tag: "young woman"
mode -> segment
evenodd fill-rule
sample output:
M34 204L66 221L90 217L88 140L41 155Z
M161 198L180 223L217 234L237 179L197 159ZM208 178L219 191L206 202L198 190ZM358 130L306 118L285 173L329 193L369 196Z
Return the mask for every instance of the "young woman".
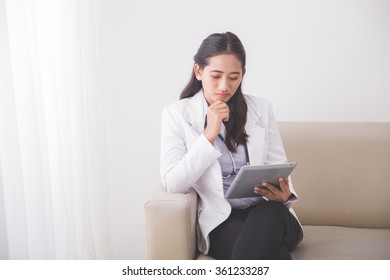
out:
M233 199L225 200L224 195L240 168L245 164L256 165L286 163L287 161L281 139L270 103L263 99L243 94L241 87L245 72L246 54L243 46L238 37L231 32L211 34L203 41L194 58L194 64L191 79L180 96L180 100L164 108L162 120L161 161L161 176L163 184L168 192L185 193L190 188L194 188L199 197L198 208L198 250L217 259L291 259L290 253L303 237L302 229L290 205L297 199L297 194L288 178L280 178L280 189L268 183L259 183L263 186L254 186L254 191L258 196L250 198Z

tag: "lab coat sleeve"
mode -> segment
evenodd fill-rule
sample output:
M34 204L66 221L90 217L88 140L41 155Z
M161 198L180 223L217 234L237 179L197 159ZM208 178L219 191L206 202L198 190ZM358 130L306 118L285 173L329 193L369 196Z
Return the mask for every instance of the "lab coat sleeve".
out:
M198 134L192 129L190 124L184 120L182 116L173 109L165 108L162 117L161 146L161 158L160 169L162 183L168 192L180 193L184 193L194 184L210 165L214 163L217 158L221 155L207 139L203 133Z

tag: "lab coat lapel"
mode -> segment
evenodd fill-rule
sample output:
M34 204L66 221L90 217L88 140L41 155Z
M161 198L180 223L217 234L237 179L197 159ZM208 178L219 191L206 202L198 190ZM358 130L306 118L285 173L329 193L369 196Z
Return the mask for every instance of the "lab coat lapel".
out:
M264 164L267 155L266 154L267 149L263 146L267 145L267 136L265 132L265 128L262 122L262 118L260 118L249 111L247 121L245 128L246 132L249 136L247 146L248 146L248 150L250 162L250 165L260 165Z
M204 118L203 105L204 107L203 93L199 92L191 98L188 104L188 106L184 116L184 119L188 122L192 129L196 132L198 136L204 131Z

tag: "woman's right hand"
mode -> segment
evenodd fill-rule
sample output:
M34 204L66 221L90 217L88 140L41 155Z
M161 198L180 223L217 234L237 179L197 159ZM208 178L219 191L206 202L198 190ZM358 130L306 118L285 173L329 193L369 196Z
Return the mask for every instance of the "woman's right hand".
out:
M207 125L205 129L204 133L206 137L210 142L212 144L213 144L221 130L221 126L222 122L226 122L229 120L229 116L230 112L228 105L224 102L220 100L218 100L212 104L208 107L207 118Z

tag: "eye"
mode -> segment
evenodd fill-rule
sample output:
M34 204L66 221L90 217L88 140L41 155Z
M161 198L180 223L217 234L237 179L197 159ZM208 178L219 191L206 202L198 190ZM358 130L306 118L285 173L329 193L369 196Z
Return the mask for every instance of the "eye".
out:
M214 79L219 79L221 77L217 75L212 75L210 76Z
M238 77L230 77L230 80L234 81L238 80Z

